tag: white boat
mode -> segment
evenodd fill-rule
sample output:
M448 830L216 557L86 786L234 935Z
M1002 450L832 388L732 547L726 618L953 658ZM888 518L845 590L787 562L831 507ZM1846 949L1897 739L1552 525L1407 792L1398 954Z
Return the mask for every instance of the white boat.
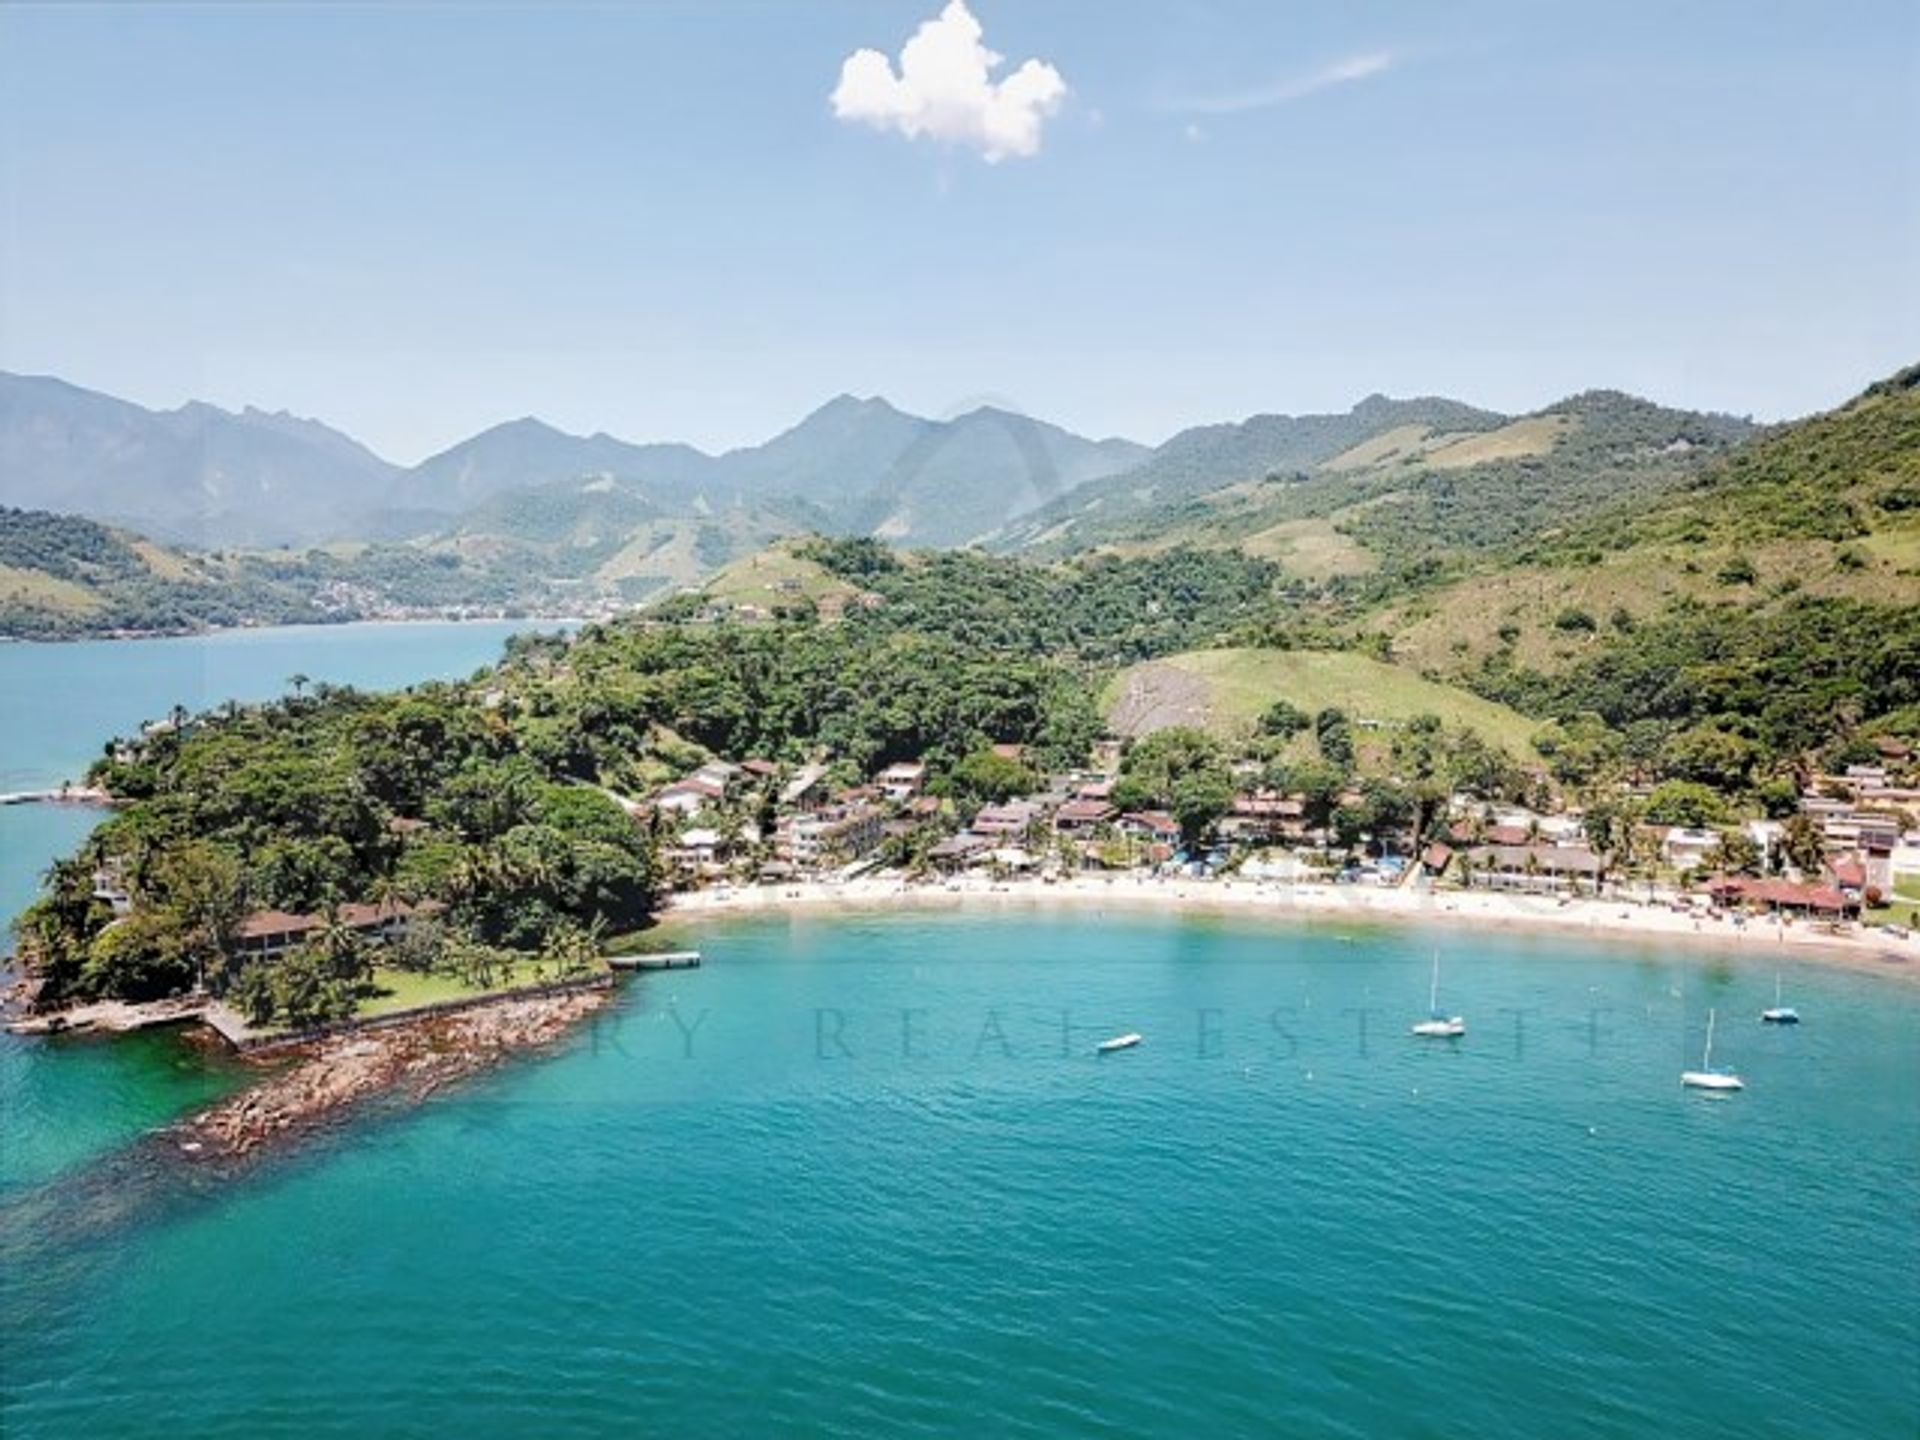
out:
M1718 1091L1732 1091L1744 1089L1744 1083L1736 1073L1714 1069L1711 1064L1711 1054L1715 1022L1715 1011L1710 1009L1702 1067L1696 1071L1683 1071L1682 1082L1684 1087Z
M1782 989L1781 976L1776 972L1776 992L1774 1005L1761 1011L1760 1019L1764 1023L1786 1025L1796 1025L1800 1023L1800 1017L1796 1009L1782 1003Z
M1411 1035L1433 1038L1459 1038L1467 1032L1463 1016L1444 1016L1437 1005L1439 973L1439 955L1437 949L1434 953L1430 992L1429 1018L1412 1026L1410 1030Z
M1097 1052L1103 1054L1126 1049L1139 1045L1143 1038L1139 1033L1131 1032L1100 1041L1096 1047Z

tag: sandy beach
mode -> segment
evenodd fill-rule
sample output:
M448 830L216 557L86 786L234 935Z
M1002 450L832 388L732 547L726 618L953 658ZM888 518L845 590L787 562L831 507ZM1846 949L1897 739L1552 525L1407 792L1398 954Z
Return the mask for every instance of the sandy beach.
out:
M660 917L663 925L687 924L724 916L787 911L873 912L909 908L980 911L1048 907L1081 907L1259 916L1297 923L1361 922L1574 933L1609 941L1680 943L1759 955L1784 949L1881 973L1920 975L1920 940L1852 926L1838 933L1808 921L1749 917L1739 924L1730 916L1634 899L1574 899L1445 889L1089 875L1055 881L962 879L911 884L898 877L862 878L841 883L812 881L766 886L720 887L674 895Z

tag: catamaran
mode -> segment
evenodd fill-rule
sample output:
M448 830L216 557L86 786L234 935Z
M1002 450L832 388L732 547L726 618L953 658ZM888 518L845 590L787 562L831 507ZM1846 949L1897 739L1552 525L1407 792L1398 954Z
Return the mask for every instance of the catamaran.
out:
M1100 1042L1096 1046L1097 1053L1104 1054L1140 1045L1143 1038L1139 1033L1129 1032Z
M1459 1038L1467 1032L1463 1016L1444 1016L1437 1005L1440 960L1437 949L1434 953L1430 992L1429 1019L1412 1025L1410 1033L1416 1036L1439 1038Z
M1764 1023L1786 1025L1797 1025L1801 1021L1796 1009L1782 1004L1782 985L1780 973L1776 972L1776 992L1774 1005L1761 1011L1760 1019Z
M1714 1069L1711 1064L1711 1055L1715 1022L1715 1011L1710 1008L1702 1066L1698 1071L1683 1071L1682 1082L1684 1087L1721 1091L1741 1090L1745 1087L1738 1075L1730 1071Z

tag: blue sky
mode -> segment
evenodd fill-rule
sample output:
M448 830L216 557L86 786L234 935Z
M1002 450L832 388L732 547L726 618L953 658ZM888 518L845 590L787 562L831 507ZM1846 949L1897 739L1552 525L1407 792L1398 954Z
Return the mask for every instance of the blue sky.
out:
M1127 5L970 0L1002 79L1033 58L1065 89L1000 140L971 135L963 106L900 123L901 46L943 1L696 4L0 7L0 368L59 375L156 406L196 397L315 415L408 462L499 420L533 412L567 429L728 446L762 439L836 392L878 393L921 413L950 414L989 399L1087 431L1157 441L1184 425L1267 411L1342 409L1367 392L1436 393L1518 410L1596 385L1773 418L1825 407L1920 353L1920 11L1910 3ZM868 47L867 88L841 117L830 104L848 56Z

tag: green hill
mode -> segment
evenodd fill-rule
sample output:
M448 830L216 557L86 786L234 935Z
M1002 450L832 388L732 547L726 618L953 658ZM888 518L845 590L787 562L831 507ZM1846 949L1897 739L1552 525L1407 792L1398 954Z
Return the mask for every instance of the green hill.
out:
M1175 437L1147 465L1078 490L1002 535L1003 546L1056 554L1100 546L1129 552L1178 545L1239 548L1277 561L1297 579L1311 583L1374 572L1416 570L1538 535L1577 521L1596 507L1624 500L1640 502L1682 488L1700 469L1755 433L1747 421L1661 407L1617 392L1594 391L1572 397L1533 415L1510 418L1440 400L1397 402L1375 397L1340 417L1264 418Z
M1593 713L1626 732L1649 764L1664 747L1734 739L1749 756L1742 774L1761 774L1816 749L1841 760L1879 729L1920 731L1920 367L1911 367L1833 412L1779 428L1704 470L1685 487L1640 503L1619 503L1484 561L1457 580L1384 599L1358 623L1387 641L1397 661L1539 714Z
M1516 758L1532 758L1530 738L1539 723L1510 708L1359 653L1230 648L1188 652L1130 667L1112 679L1103 697L1103 710L1116 734L1136 736L1173 725L1192 725L1224 735L1245 734L1274 702L1284 700L1309 714L1331 706L1340 709L1363 728L1393 727L1427 714L1450 726L1468 729Z

